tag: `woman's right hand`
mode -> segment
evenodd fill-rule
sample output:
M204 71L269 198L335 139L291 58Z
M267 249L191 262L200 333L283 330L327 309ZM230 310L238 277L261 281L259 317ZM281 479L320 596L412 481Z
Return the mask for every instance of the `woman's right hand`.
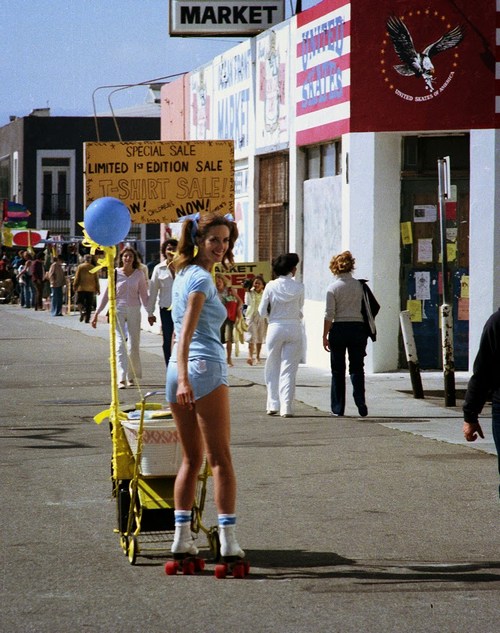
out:
M323 347L325 351L330 352L330 349L328 335L324 335L323 338Z
M95 329L96 329L98 319L98 315L96 314L95 314L91 322L91 326Z
M187 380L178 380L178 386L176 395L177 397L177 403L182 406L186 406L189 410L193 409L194 403L194 394L190 382Z

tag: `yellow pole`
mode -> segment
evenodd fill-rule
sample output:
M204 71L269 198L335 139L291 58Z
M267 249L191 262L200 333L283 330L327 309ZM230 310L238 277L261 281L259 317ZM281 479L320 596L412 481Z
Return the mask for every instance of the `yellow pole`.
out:
M94 416L94 421L99 425L104 419L109 419L112 439L112 475L115 486L119 480L125 480L133 478L134 458L131 452L121 424L122 420L127 418L126 414L120 411L118 391L116 351L116 291L114 262L116 254L116 247L103 247L92 241L84 229L84 238L83 245L91 248L91 253L95 253L97 250L104 251L105 258L99 260L97 266L90 272L96 272L103 268L107 268L108 274L108 290L110 345L111 401L109 408Z

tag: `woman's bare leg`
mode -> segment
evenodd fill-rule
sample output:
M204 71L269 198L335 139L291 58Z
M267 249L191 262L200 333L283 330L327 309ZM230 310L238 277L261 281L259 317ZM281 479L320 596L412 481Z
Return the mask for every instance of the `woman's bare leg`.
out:
M219 514L231 514L235 513L236 497L236 480L230 450L230 421L229 390L226 385L221 385L211 393L196 402L196 413L200 430L204 440L207 459L212 471L214 480L214 499Z
M174 496L175 508L178 510L191 510L194 502L198 477L203 461L204 453L203 440L198 423L195 409L189 409L185 406L182 406L175 403L170 403L171 408L183 449L183 460L175 481L174 490Z

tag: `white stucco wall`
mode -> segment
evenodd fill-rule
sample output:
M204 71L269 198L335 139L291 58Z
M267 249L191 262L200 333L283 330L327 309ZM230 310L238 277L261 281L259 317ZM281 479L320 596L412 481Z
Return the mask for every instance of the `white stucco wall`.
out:
M500 307L500 130L471 130L470 137L470 230L469 253L470 266L469 333L469 368L471 369L478 347L483 326L488 317Z
M382 307L377 319L378 338L376 343L368 345L366 365L367 372L383 372L397 369L399 324L400 210L401 135L397 134L363 133L350 135L347 154L348 168L347 200L344 204L344 214L348 213L349 225L343 227L343 247L350 249L356 259L356 276L367 280Z
M329 356L322 347L322 338L326 289L333 279L329 266L330 258L341 250L342 232L342 175L312 180L304 181L304 209L303 236L304 240L302 278L305 284L305 296L304 315L308 345L307 354L307 363L312 366L329 368Z
M303 279L306 285L306 300L304 309L308 342L307 363L314 366L329 368L329 357L322 347L322 332L326 289L332 279L328 266L331 256L346 249L350 249L356 259L355 277L367 279L382 307L377 320L378 338L376 343L368 342L366 368L369 373L396 370L398 364L400 237L400 192L401 138L399 134L367 134L349 134L342 139L343 157L343 168L341 176L304 182L304 238Z

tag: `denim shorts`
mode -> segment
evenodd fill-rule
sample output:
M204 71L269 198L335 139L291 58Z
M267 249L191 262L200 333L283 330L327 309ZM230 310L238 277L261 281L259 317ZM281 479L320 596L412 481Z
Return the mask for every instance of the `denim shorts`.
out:
M228 385L228 374L226 362L211 361L204 359L196 359L188 361L188 377L194 393L195 402L213 391L221 385ZM173 403L177 403L177 392L178 380L177 363L171 360L168 364L166 382L166 400Z

